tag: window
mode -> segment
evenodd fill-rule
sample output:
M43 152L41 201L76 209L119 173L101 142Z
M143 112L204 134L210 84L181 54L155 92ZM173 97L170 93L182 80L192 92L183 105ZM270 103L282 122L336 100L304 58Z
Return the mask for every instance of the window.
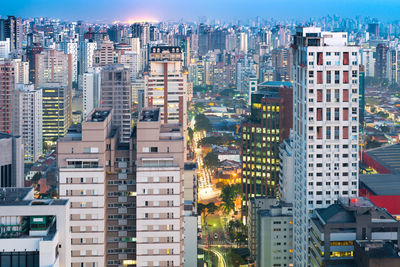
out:
M322 102L322 98L323 98L322 94L322 90L320 89L318 89L317 92L317 102Z
M339 89L335 89L335 102L339 102L340 100L340 98L339 91L340 93Z
M330 84L331 82L331 71L327 71L326 76L326 82Z
M322 139L322 127L320 126L318 127L317 128L317 139Z
M339 126L335 126L335 140L339 140Z
M323 78L322 71L318 71L317 74L317 84L322 84L323 82Z
M335 84L339 84L340 82L340 72L339 71L335 71Z
M343 139L348 139L348 128L349 127L345 126L343 128Z
M326 91L326 100L327 102L331 102L331 91L332 90L328 89Z
M323 53L321 52L317 52L317 65L323 65Z
M151 147L150 150L150 152L158 152L158 147Z
M322 121L322 108L317 108L317 121Z
M327 139L331 139L331 127L327 126L326 129L326 137Z
M349 52L343 52L343 65L349 65Z
M335 116L334 114L335 118L335 121L339 121L339 108L335 108Z
M357 71L355 70L352 71L352 76L353 78L357 78Z
M309 71L309 78L314 78L314 71Z
M349 98L349 90L347 89L343 89L343 100L344 102L348 102Z
M348 108L343 108L343 119L344 121L348 121L348 112L349 114L348 110L349 112Z
M331 120L331 108L327 108L326 111L326 120L329 121Z
M347 71L343 71L343 82L344 84L348 84L349 82L349 72Z

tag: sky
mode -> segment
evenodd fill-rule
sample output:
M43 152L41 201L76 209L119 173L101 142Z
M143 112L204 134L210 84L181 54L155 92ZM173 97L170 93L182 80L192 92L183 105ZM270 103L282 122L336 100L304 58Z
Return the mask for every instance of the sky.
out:
M316 18L333 14L345 17L366 16L375 17L382 21L390 21L400 19L400 0L0 0L0 16L13 15L24 17L44 17L59 18L65 20L82 20L90 22L99 22L152 20L156 21L171 20L177 21L181 19L188 21L198 20L199 17L206 17L214 19L221 19L227 21L232 20L253 18L259 16L263 18L290 19L301 19Z

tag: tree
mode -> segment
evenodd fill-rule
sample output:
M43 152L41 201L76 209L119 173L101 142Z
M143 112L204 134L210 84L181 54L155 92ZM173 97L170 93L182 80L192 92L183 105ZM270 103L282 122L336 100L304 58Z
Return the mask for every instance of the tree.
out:
M197 131L206 131L206 132L211 130L212 128L209 120L204 114L200 114L196 116L195 120L195 125L194 130Z
M223 187L221 193L220 197L222 202L223 202L222 207L223 211L227 214L234 210L235 206L235 201L240 191L239 185L228 185Z
M220 160L218 158L217 154L216 154L213 152L209 152L204 158L204 163L205 167L209 169L214 170L220 166Z
M188 127L188 136L190 141L194 139L193 138L194 132L192 128Z
M246 241L247 237L247 227L239 220L230 220L227 226L228 234L228 236L231 241L232 242L237 244L237 246L238 246Z
M215 205L215 203L211 202L207 204L199 203L198 204L198 208L197 206L198 212L198 213L202 214L203 212L204 224L206 224L206 217L211 214L213 214L218 210L218 206Z

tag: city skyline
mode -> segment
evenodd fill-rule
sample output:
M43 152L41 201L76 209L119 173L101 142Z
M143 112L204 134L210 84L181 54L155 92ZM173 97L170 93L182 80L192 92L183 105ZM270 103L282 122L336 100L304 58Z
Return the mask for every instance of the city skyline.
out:
M204 17L226 21L237 20L246 20L252 18L259 17L268 19L303 20L330 15L335 15L347 17L368 16L385 21L393 21L397 19L397 14L400 9L400 2L391 0L383 2L375 0L367 1L358 0L352 1L339 0L334 2L323 0L318 2L307 0L296 1L290 0L253 0L249 1L239 0L232 1L222 0L187 1L175 0L166 1L154 0L135 0L131 1L123 0L108 1L104 0L88 0L83 3L77 0L65 0L57 1L41 0L37 1L29 0L21 0L12 2L6 2L2 4L1 16L4 17L9 14L25 17L56 17L65 20L83 20L93 22L121 22L132 23L136 21L161 21L170 20L177 21L181 20L196 21ZM76 6L82 6L78 10Z

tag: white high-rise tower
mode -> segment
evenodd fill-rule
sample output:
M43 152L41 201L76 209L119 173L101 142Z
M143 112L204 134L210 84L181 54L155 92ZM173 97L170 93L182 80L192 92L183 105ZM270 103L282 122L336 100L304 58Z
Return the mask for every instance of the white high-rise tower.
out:
M306 267L314 262L317 266L313 249L309 256L309 226L309 219L312 214L313 209L326 207L336 202L339 197L352 197L358 195L358 124L359 47L348 45L346 32L321 32L320 28L311 27L307 28L298 28L294 37L294 64L293 73L294 77L293 90L294 94L293 123L294 140L293 144L294 156L295 195L294 204L294 267Z

